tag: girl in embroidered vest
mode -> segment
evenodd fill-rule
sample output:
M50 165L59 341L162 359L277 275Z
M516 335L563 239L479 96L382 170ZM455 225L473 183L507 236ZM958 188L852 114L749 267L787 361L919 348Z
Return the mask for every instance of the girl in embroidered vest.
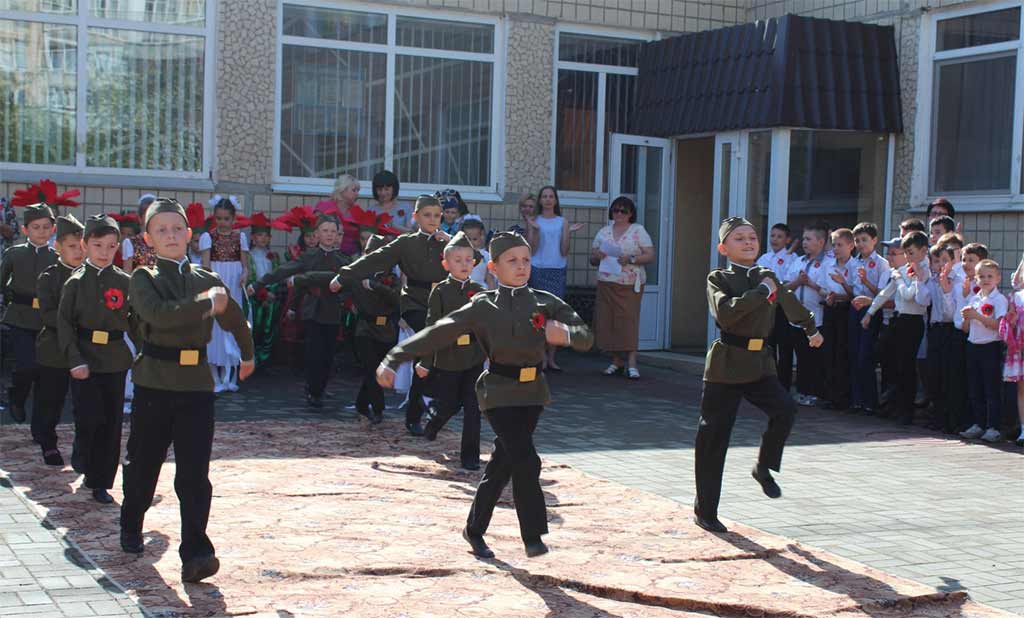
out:
M156 255L154 251L145 241L141 233L137 233L124 239L121 244L123 269L130 274L134 268L142 266L154 266L156 262ZM152 194L143 194L138 201L137 218L139 222L144 221L147 208L157 197Z
M216 195L211 201L214 207L214 224L211 231L203 234L199 242L203 267L218 274L228 292L239 306L243 305L243 284L248 280L249 256L248 237L236 228L236 212L239 200L233 195L226 198ZM215 321L210 342L207 346L207 356L215 384L215 392L237 391L237 370L240 363L240 350L233 336L219 327Z

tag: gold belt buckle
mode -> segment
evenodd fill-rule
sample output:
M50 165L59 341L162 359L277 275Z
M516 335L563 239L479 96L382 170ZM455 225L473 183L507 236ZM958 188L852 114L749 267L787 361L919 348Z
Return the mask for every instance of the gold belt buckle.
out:
M385 326L387 323L387 317L385 316L377 316L375 322L376 326Z
M33 309L40 309L40 305L39 300L36 296L32 299L32 303L31 305Z
M179 359L179 365L186 366L195 366L199 364L199 350L192 349L190 350L180 350Z
M537 371L536 367L524 367L520 369L519 376L519 382L526 383L535 381Z
M91 343L95 344L102 345L107 345L109 342L109 332L106 331L94 330L92 333Z
M760 351L763 349L764 339L758 338L752 338L748 340L747 351Z
M457 340L457 346L466 346L470 344L471 340L469 334L464 334L459 336Z

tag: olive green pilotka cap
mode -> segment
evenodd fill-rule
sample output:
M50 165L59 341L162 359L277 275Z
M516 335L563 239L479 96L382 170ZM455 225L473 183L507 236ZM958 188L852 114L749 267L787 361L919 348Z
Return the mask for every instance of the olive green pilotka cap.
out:
M31 223L36 220L46 218L47 218L54 222L55 218L53 212L47 204L43 203L40 203L26 206L23 215L23 225L27 227Z
M331 214L322 213L318 215L315 226L317 229L321 225L325 223L333 223L341 229L341 224L338 218Z
M723 220L719 228L719 242L722 244L731 233L740 227L747 226L754 227L749 221L742 217L730 217Z
M501 254L510 249L518 247L525 247L530 248L529 244L523 236L512 232L501 232L493 236L489 246L490 256L491 261L497 261Z
M91 216L87 219L84 230L84 239L88 239L95 236L104 236L110 234L120 235L120 229L118 223L111 217L101 214Z
M444 251L445 256L451 250L457 248L468 248L473 250L475 263L478 264L482 259L482 255L473 246L468 237L464 232L460 230L453 235L446 245Z
M148 231L148 225L151 219L158 214L163 213L174 213L180 215L188 227L188 221L184 209L178 201L172 198L157 197L150 205L147 209L145 215L144 230Z
M425 207L435 206L439 208L442 207L437 197L431 195L427 195L419 195L416 200L414 206L414 213L419 211Z
M59 240L65 236L71 234L82 234L84 228L82 224L71 213L57 217L56 228L56 239Z

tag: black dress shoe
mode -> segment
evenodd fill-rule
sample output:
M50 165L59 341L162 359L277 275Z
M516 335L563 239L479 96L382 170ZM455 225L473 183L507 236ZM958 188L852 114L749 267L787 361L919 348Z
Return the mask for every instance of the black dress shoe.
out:
M376 425L381 423L383 420L383 415L382 411L374 410L372 414L370 419L372 424Z
M698 514L695 514L694 519L694 523L699 527L713 533L724 533L729 531L716 517L708 518L702 516Z
M476 471L480 469L480 465L479 462L464 462L461 464L463 469L472 471Z
M527 557L536 557L548 553L549 549L540 538L536 539L524 540L524 546Z
M44 462L48 465L53 466L63 466L65 462L62 457L60 452L56 449L52 449L50 450L44 450L43 453Z
M195 557L182 565L182 582L195 583L212 576L219 571L220 564L218 559L213 555Z
M419 422L407 422L406 427L410 434L419 437L424 436L424 430Z
M312 408L319 409L323 407L323 402L321 397L310 394L307 394L306 397L307 405Z
M120 542L122 550L127 553L140 554L144 552L144 541L141 534L129 533L122 531L120 535Z
M98 488L92 490L92 496L94 500L102 504L112 504L114 501L113 497L108 493L106 489Z
M12 419L19 424L25 422L27 417L26 409L24 403L16 403L12 400L9 400L10 402L9 408Z
M773 499L781 497L782 493L781 489L771 475L767 468L763 468L759 465L755 465L751 472L752 477L761 485L763 491L766 496Z
M471 534L465 527L462 532L463 537L470 545L472 549L472 553L476 556L482 558L492 558L495 556L494 552L490 549L481 535Z
M358 414L363 417L370 419L370 412L367 408L362 410L357 410Z

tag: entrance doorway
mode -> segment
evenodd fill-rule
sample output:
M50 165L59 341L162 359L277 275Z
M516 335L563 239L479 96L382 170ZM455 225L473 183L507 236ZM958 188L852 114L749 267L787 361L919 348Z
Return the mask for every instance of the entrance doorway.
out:
M708 309L705 291L708 257L713 249L709 233L712 229L715 155L715 137L684 139L676 141L676 161L675 206L671 262L676 266L672 271L670 333L671 350L703 356L705 352L708 332Z

